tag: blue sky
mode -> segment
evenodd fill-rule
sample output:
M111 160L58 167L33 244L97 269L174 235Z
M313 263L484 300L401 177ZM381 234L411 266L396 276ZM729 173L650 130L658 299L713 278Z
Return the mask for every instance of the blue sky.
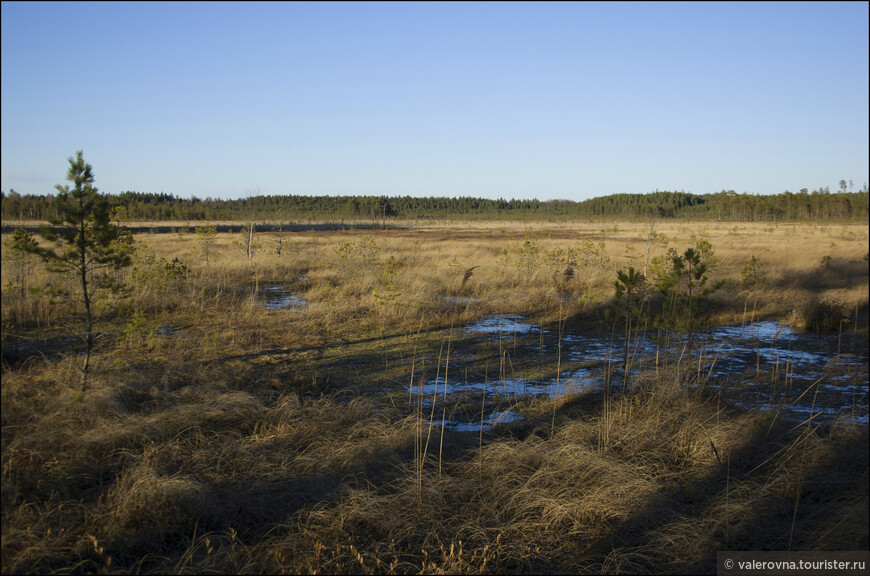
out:
M868 69L868 3L383 3L2 3L2 190L38 194L51 193L65 178L68 158L81 148L102 192L163 192L184 197L234 198L257 194L464 196L579 200L608 194L679 190L702 194L727 189L757 194L837 186L840 179L853 180L856 191L868 181Z

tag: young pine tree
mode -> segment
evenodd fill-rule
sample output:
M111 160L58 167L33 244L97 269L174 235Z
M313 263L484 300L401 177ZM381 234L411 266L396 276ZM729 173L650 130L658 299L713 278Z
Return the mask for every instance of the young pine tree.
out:
M41 246L28 234L21 235L17 245L25 251L39 255L50 270L74 274L79 283L86 325L84 338L86 346L84 363L81 369L81 389L83 393L86 388L93 342L93 329L94 317L92 305L95 292L100 286L100 279L96 275L99 271L115 269L127 266L131 263L133 241L131 233L111 224L108 200L93 186L94 178L91 165L84 161L82 151L78 151L75 157L70 157L67 179L72 185L56 185L58 193L53 201L56 217L48 219L53 228L42 226L40 232L44 239L54 244L54 248Z
M620 310L625 319L625 329L624 334L625 340L623 390L627 388L629 384L630 353L632 321L640 316L644 295L645 276L634 269L634 267L629 267L628 271L621 270L617 271L617 279L614 283L616 300Z

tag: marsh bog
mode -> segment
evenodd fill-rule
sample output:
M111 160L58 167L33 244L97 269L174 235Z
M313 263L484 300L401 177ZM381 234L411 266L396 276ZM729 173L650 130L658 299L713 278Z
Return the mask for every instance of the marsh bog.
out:
M504 224L258 231L254 258L238 249L236 232L215 232L208 260L198 234L137 234L133 267L113 277L98 302L89 388L80 392L82 325L75 280L3 251L3 566L13 572L123 572L599 573L603 572L714 573L718 549L866 549L868 385L866 226L761 225L669 222L649 223ZM656 277L668 273L668 247L696 246L704 237L715 252L709 285L724 287L693 301L683 277L672 294L675 314L668 318ZM649 246L646 286L637 303L615 289L618 272L644 270Z
M686 391L704 388L728 402L753 410L774 411L791 420L832 423L836 419L868 424L868 351L852 333L823 335L797 331L776 321L760 321L734 326L723 326L695 334L691 342L687 334L635 333L629 341L629 386L648 372L680 364L691 375L686 384ZM526 321L522 315L489 315L460 329L476 338L496 341L511 358L545 356L549 367L554 355L560 354L573 368L544 377L500 377L497 373L485 380L462 378L465 363L477 361L456 353L451 360L455 377L445 380L443 376L408 388L410 392L428 406L434 400L455 401L458 397L481 398L490 408L480 413L486 427L504 405L521 398L569 396L598 391L606 387L619 390L624 388L625 341L622 334L569 333L554 336L554 331ZM521 420L515 416L506 422Z

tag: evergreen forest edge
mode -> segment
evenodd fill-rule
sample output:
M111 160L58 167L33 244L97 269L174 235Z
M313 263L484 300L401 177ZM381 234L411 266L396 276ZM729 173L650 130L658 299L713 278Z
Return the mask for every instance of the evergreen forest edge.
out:
M867 221L870 211L868 187L849 193L841 183L841 191L832 193L826 187L810 192L804 189L797 193L785 192L772 195L739 194L731 190L712 194L657 191L646 194L617 194L593 198L578 202L567 200L512 200L465 197L430 197L259 195L240 199L184 198L164 193L148 193L129 191L107 197L115 219L141 221L234 221L255 219L264 220L324 220L369 219L373 221L429 219L444 220L504 220L513 221L536 220L562 221L600 219L678 219L746 222L757 221ZM2 193L2 220L45 220L52 216L52 195L22 195L12 190Z

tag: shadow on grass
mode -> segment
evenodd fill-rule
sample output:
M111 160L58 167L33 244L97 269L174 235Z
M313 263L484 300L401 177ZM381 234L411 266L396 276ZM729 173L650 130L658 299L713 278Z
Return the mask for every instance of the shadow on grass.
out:
M799 288L811 292L827 289L847 289L862 285L867 286L870 269L866 261L857 261L840 258L824 259L814 270L802 270L786 269L775 283L775 286L786 288Z
M868 524L867 499L868 440L867 429L851 429L844 434L776 421L751 431L739 448L721 455L723 460L698 479L679 479L656 495L648 504L614 528L611 533L589 549L577 552L587 557L583 562L613 572L715 574L718 551L797 550L865 550L868 545ZM819 443L820 434L828 437Z

